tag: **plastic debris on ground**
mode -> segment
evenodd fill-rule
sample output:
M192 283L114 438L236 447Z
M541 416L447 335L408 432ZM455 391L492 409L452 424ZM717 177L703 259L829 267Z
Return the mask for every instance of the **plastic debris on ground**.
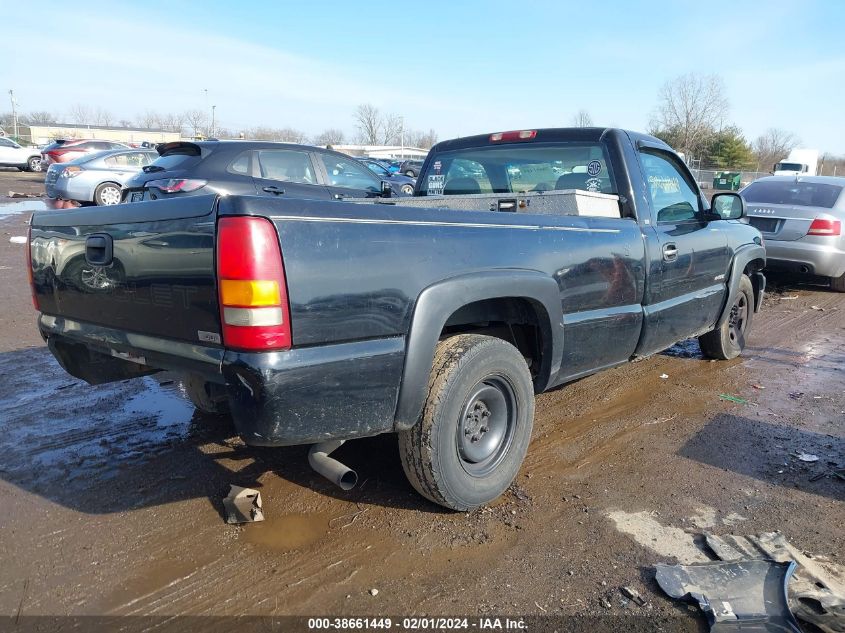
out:
M264 517L260 493L256 490L242 487L230 484L230 490L228 496L222 500L226 513L226 519L228 524L236 524L252 522L263 521Z

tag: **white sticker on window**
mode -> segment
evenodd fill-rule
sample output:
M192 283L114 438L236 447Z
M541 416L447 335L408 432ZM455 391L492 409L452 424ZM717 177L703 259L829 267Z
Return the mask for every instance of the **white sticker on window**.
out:
M586 181L587 190L591 192L600 192L601 188L601 179L597 178L591 178Z
M432 174L428 176L428 187L427 191L428 195L442 195L444 190L445 180L445 175Z

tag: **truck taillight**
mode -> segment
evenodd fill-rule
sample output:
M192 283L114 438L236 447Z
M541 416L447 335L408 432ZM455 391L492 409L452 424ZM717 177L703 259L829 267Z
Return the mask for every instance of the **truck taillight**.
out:
M253 351L285 350L291 348L291 332L287 290L278 236L272 223L264 218L239 216L221 218L218 223L217 248L217 276L224 345L228 348Z
M32 229L31 224L32 220L30 217L30 222L28 227L26 247L26 264L29 282L31 290L31 295L32 303L35 309L40 312L40 308L37 297L34 282L32 263Z
M839 236L841 233L841 222L837 220L822 219L818 218L811 223L807 235L826 236Z

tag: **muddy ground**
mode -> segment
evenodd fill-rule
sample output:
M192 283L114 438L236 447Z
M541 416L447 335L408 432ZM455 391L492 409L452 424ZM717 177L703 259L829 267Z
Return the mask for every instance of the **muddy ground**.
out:
M534 437L525 465L511 490L494 506L466 514L450 513L418 497L404 478L393 437L385 436L347 443L337 456L359 472L361 484L349 493L335 488L307 468L305 448L259 449L243 446L227 418L196 414L170 374L92 388L60 370L36 332L23 263L25 250L8 238L26 233L26 213L0 217L0 606L0 616L63 615L299 614L304 615L520 615L617 616L615 630L707 630L697 610L664 597L654 581L653 563L704 560L699 534L750 534L778 529L801 550L845 566L845 483L830 473L845 460L845 299L823 287L780 281L754 320L746 354L731 362L704 361L694 340L668 352L594 376L538 397ZM260 489L267 521L235 527L224 523L221 501L231 483ZM623 585L640 591L647 603L640 607L619 593ZM795 457L803 451L820 457L806 464ZM0 194L9 190L6 171L0 175ZM727 402L720 394L739 397L747 403Z

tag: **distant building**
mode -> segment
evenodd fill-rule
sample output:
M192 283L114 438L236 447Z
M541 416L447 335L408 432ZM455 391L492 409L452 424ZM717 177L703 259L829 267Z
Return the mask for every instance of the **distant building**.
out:
M414 147L410 147L378 145L336 144L332 144L331 149L354 156L366 156L379 159L399 159L403 158L412 159L423 159L428 154L428 150Z
M19 137L24 140L39 145L49 143L56 139L96 139L127 143L140 143L146 141L153 143L180 141L181 133L152 128L132 128L54 123L39 125L19 125Z

